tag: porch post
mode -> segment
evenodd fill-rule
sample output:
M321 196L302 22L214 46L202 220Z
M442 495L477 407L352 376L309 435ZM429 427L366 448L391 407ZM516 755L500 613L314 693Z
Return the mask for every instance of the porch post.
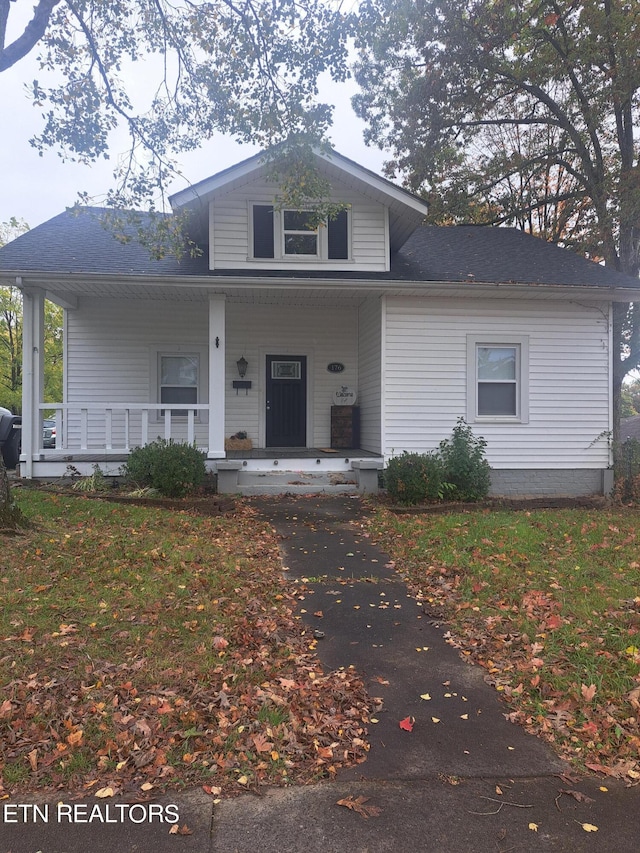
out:
M225 327L225 294L212 294L209 299L209 414L208 459L215 459L225 458L224 442L225 422L225 356L226 350Z
M41 444L41 436L37 435L41 428L42 421L39 405L43 398L44 382L44 292L36 288L23 288L23 362L22 421L22 442L21 461L25 462L24 476L29 480L33 475L33 456Z

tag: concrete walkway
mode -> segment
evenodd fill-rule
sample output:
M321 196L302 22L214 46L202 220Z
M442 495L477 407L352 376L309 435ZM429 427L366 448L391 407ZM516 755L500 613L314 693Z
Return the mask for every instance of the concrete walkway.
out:
M467 663L443 639L445 629L419 606L387 564L389 559L362 533L360 499L341 497L253 499L252 503L280 534L283 563L290 580L308 578L309 595L300 604L310 629L324 632L317 651L326 668L356 666L371 694L382 699L369 733L371 749L367 762L340 773L337 781L301 788L267 790L261 797L249 794L214 805L202 791L167 796L161 805L175 807L191 835L169 835L167 825L124 822L120 824L10 823L0 820L0 853L132 853L136 851L200 851L204 853L421 853L514 853L541 850L594 853L635 853L640 846L640 788L628 789L608 781L578 778L540 741L507 721L496 694L483 680L483 671ZM377 812L367 817L336 803L347 798ZM413 732L401 730L399 720L414 717Z

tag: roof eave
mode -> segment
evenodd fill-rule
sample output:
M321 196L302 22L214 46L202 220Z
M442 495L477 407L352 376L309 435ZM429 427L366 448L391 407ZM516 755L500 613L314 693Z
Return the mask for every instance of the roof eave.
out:
M374 278L315 278L300 276L281 276L257 277L253 271L250 278L227 275L204 276L141 274L116 274L80 272L52 273L23 270L8 270L0 272L0 281L23 288L36 287L64 292L66 283L85 281L163 287L187 287L220 290L226 287L241 289L342 289L365 290L400 294L404 291L428 295L437 291L440 296L445 289L447 295L477 298L497 298L520 297L566 300L584 299L601 302L640 302L640 288L614 288L603 286L505 282L422 281L418 280Z

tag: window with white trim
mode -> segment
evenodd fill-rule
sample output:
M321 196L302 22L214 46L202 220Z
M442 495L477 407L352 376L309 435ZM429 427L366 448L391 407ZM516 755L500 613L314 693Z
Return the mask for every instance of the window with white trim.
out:
M174 408L174 405L194 405L198 403L200 375L200 358L198 354L168 354L159 354L158 376L159 380L159 403L171 404L171 416L187 416L187 409ZM160 415L164 415L163 409Z
M250 249L252 258L258 260L268 259L281 260L287 259L310 260L350 260L350 215L347 209L342 210L319 226L313 223L313 212L308 210L277 209L271 204L251 203L250 208Z
M472 421L503 422L528 422L528 337L499 336L481 337L469 335L467 339L467 420Z
M282 211L283 223L282 235L283 234L282 250L284 256L299 255L318 257L319 253L319 239L318 228L312 224L312 211L284 210Z

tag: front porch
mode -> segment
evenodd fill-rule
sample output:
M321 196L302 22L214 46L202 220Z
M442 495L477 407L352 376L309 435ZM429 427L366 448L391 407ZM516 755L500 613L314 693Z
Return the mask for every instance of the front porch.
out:
M380 299L348 290L291 294L286 290L228 289L228 293L212 292L207 287L185 299L177 286L160 299L155 292L139 298L134 286L126 284L120 298L100 293L69 298L66 304L63 402L46 402L43 394L44 354L42 345L44 292L23 286L25 324L22 452L19 476L39 479L91 474L97 464L106 476L118 476L131 450L160 438L195 445L205 453L207 468L218 474L220 491L239 492L264 484L268 473L272 485L324 487L328 484L361 491L377 490L377 471L383 467L380 396ZM357 420L347 440L333 440L333 410L340 408L335 399L346 392L357 395ZM230 436L247 435L250 450L227 449ZM53 439L42 436L45 418L56 434Z
M176 411L159 404L112 404L105 408L94 403L72 404L40 404L32 452L27 457L23 450L18 473L22 478L49 479L90 475L97 465L106 476L119 477L132 449L158 439L196 444L205 455L207 468L218 476L218 491L222 493L257 494L288 492L339 491L374 492L378 487L378 474L384 463L382 455L360 448L300 447L259 448L226 451L224 458L209 453L201 426L209 419L210 405L202 405ZM42 429L45 419L49 425L49 430Z

